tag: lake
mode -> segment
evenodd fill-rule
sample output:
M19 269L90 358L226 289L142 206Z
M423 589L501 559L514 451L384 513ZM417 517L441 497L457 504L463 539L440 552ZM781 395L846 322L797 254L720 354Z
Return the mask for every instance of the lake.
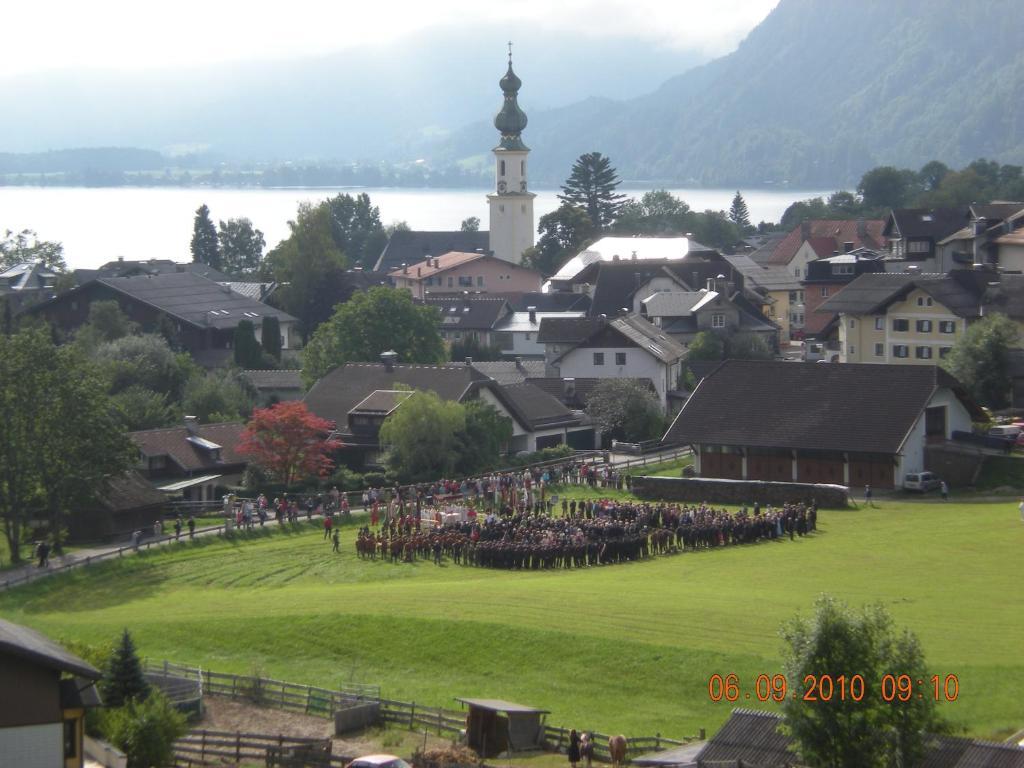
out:
M93 268L116 258L190 260L189 248L194 212L203 202L209 206L213 220L247 217L263 232L269 248L288 235L287 221L294 217L298 202L321 200L341 192L366 192L380 209L383 223L405 220L413 229L434 230L458 229L463 218L478 216L486 229L488 212L485 189L403 189L397 188L279 189L9 187L0 187L0 230L33 229L43 239L63 242L69 268ZM752 190L743 192L752 222L777 221L792 202L830 192L787 190ZM672 189L672 193L697 210L728 210L736 190L719 189ZM557 190L538 190L534 210L537 219L558 207ZM641 196L645 190L621 190L631 196Z

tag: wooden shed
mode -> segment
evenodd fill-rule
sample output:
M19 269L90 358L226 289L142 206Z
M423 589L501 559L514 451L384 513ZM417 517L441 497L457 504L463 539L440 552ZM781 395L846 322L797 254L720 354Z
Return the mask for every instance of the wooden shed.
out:
M466 734L468 746L476 751L483 758L492 757L507 751L538 749L543 741L544 729L544 716L550 711L496 699L481 699L455 698L468 707Z

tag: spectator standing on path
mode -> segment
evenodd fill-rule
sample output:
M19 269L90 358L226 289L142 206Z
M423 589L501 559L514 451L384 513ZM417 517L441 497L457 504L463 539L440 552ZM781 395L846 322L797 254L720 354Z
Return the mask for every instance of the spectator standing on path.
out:
M331 538L332 526L332 517L329 515L325 515L323 520L324 534L323 538L326 540Z
M943 500L944 501L948 501L949 488L946 482L943 479L940 483L940 494Z
M196 525L195 521L194 516L190 515L188 519L187 525L189 530L189 535L190 539L194 538Z
M163 531L163 524L162 520L158 518L154 523L153 529L154 535L157 539L158 538L162 537Z
M340 553L340 529L334 529L332 538L333 544L332 548L334 553Z
M131 538L131 542L133 550L137 552L139 550L139 546L141 537L141 531L135 530L132 534Z
M872 497L872 491L870 485L866 485L864 494L865 502L866 506L873 506Z
M48 567L49 544L44 540L39 542L36 548L36 552L38 559L38 567L43 568Z
M182 520L179 514L174 523L175 537L176 540L180 540L180 536L182 528Z

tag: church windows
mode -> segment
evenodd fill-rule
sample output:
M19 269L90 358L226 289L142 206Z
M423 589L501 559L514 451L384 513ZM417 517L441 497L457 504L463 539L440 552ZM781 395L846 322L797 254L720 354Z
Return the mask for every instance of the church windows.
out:
M520 174L521 176L525 176L525 160L521 160L521 167Z
M505 160L501 160L500 163L500 175L505 177L506 173L506 164Z

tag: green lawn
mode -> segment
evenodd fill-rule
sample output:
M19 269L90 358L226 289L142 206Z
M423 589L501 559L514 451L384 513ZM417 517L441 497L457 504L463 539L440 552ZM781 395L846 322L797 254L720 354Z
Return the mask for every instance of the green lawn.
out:
M275 524L246 538L189 542L41 581L0 596L0 615L59 637L105 643L128 626L145 655L244 674L258 667L277 678L332 687L345 680L382 684L385 696L451 707L453 695L499 697L550 708L552 724L639 735L690 736L703 726L711 734L726 718L733 704L709 702L707 684L710 674L738 673L749 691L757 674L779 672L779 622L808 609L819 592L830 592L854 604L882 601L898 622L918 632L933 672L960 676L960 699L939 709L955 726L979 737L1004 737L1024 724L1021 575L1024 529L1014 503L882 502L878 509L821 512L819 533L811 537L660 558L646 562L573 571L520 573L460 567L359 561L352 552L353 526L342 528L343 554L334 556L313 524L278 530Z

